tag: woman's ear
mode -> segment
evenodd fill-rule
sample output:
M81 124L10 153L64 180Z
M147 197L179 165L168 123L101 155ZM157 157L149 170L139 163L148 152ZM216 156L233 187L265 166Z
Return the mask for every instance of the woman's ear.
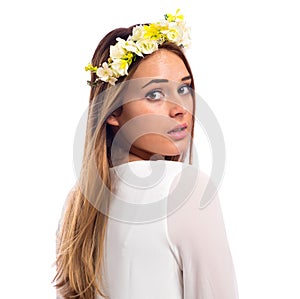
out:
M113 126L119 126L119 122L117 118L117 117L112 114L107 118L107 121L106 119L107 124L109 124Z
M107 124L111 124L110 125L119 127L120 125L120 124L118 120L118 116L120 116L122 112L122 106L118 107L115 111L114 109L113 113L109 115L106 121Z

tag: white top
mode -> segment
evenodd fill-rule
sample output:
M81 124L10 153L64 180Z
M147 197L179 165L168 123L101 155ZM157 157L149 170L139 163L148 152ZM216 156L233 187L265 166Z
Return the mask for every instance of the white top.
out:
M194 167L180 162L160 160L156 161L135 161L113 167L110 171L115 185L113 191L116 196L111 201L105 244L103 277L106 285L104 290L111 299L238 299L238 293L234 269L226 234L219 199L217 194L205 207L199 208L202 195L209 180L208 176Z

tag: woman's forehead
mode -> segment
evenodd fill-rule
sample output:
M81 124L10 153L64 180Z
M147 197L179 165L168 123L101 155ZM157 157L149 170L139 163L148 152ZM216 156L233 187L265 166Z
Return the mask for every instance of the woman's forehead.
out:
M133 79L144 78L153 78L166 79L170 81L179 82L183 80L181 79L190 75L183 61L179 56L174 53L170 51L165 49L161 49L153 54L142 61L135 71L131 78Z

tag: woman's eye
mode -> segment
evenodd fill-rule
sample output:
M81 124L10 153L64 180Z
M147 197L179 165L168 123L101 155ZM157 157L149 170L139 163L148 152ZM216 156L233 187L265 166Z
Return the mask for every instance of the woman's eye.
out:
M162 91L158 90L155 90L151 91L146 94L146 98L150 100L160 100L164 98L164 95Z
M191 88L189 85L184 85L182 86L178 89L178 93L182 95L189 94L190 94L192 89Z

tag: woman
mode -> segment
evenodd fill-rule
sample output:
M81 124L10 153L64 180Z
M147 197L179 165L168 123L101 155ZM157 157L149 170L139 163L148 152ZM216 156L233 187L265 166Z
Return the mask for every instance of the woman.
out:
M100 42L87 69L91 72L91 89L84 155L80 177L77 184L69 195L58 233L58 240L56 286L60 298L99 298L122 299L151 298L194 299L207 298L230 299L238 298L234 272L220 207L217 195L204 209L199 209L199 202L209 178L191 165L195 103L193 74L182 49L189 44L189 32L182 17L177 11L175 15L165 15L165 20L155 23L116 29L106 35Z

